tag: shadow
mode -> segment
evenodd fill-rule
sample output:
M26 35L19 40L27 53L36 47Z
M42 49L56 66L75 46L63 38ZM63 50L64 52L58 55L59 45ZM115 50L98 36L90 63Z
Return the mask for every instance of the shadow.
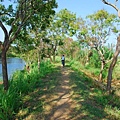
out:
M72 72L70 75L70 81L71 85L74 95L71 97L77 102L77 106L73 109L71 118L70 119L70 120L74 119L75 120L98 120L107 119L111 120L113 119L117 120L118 118L117 116L111 115L106 112L105 113L106 106L111 105L107 102L111 99L110 98L109 96L105 94L105 92L101 90L95 86L94 86L92 81L93 81L90 77L86 76L83 72Z
M56 74L60 72L58 71L61 69L57 68L54 68L53 72L51 74L47 74L46 77L40 78L41 79L37 81L36 84L36 85L33 92L29 92L29 94L25 96L23 101L23 105L20 111L20 113L18 113L15 117L15 119L21 120L22 119L31 119L29 120L33 119L40 120L38 119L42 120L43 116L42 115L44 112L44 102L46 101L46 97L48 100L49 98L54 91L54 89L55 89L58 82L56 78ZM42 114L39 114L40 113Z
M61 66L60 70L61 68L59 75L56 76L56 80L57 79L59 84L58 85L57 87L56 85L54 97L49 100L51 101L46 102L46 105L50 106L49 110L45 113L44 120L56 120L60 119L62 120L66 119L66 120L68 119L69 120L69 114L71 114L70 112L72 108L70 107L73 105L72 102L71 97L72 99L71 88L69 86L69 71L68 73L69 69L67 67L63 68Z
M64 81L60 86L57 86L57 94L59 94L61 95L56 98L54 98L48 102L46 103L49 104L51 106L48 113L46 114L45 115L44 120L81 120L97 120L104 119L109 116L108 115L105 111L104 112L105 106L100 104L97 100L98 100L97 96L93 94L92 96L91 93L96 89L92 87L92 80L85 75L84 73L80 72L81 73L74 72L72 71L67 73L68 70L66 66L66 70L62 68L62 77L64 80L62 79L60 79ZM69 77L69 82L65 82L65 77L66 78L68 79L68 75ZM70 88L69 89L64 87L62 86L70 86ZM61 99L66 95L65 100ZM62 104L57 104L60 102ZM55 103L53 106L52 103ZM100 95L99 97L101 97Z
M22 109L23 110L23 114L19 115L18 120L29 118L27 119L32 120L101 120L106 119L112 120L109 115L105 112L105 108L107 104L112 104L110 103L102 101L107 97L102 91L101 91L94 87L93 86L92 79L87 76L82 72L77 72L70 70L70 68L66 66L63 68L59 66L54 69L53 73L46 75L41 81L37 83L35 90L28 95L27 95L25 100L24 101L24 105Z
M78 120L83 119L87 120L88 119L95 120L93 119L97 120L98 117L99 119L103 117L100 117L96 114L95 114L97 110L100 114L100 110L101 111L103 115L104 112L98 108L95 108L97 107L93 105L95 104L91 104L92 102L95 103L95 101L91 98L94 98L90 96L90 86L92 86L90 81L89 78L86 77L82 72L78 74L79 73L73 72L70 75L70 79L71 77L70 81L72 89L74 94L73 93L72 100L73 98L75 102L76 100L77 106L75 106L72 112L72 114L70 118L71 120L73 119ZM102 109L104 109L103 107Z

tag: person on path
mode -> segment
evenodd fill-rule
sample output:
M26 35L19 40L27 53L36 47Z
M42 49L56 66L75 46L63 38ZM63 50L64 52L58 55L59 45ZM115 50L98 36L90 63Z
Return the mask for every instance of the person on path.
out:
M64 68L65 64L65 56L63 54L61 58L62 65Z

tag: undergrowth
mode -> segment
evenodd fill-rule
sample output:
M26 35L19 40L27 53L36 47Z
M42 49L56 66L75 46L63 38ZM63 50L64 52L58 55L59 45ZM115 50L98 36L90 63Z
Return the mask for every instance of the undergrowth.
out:
M70 67L78 73L76 74L71 74L71 85L74 95L74 99L78 104L78 106L80 106L82 103L82 107L78 107L76 108L76 114L81 113L85 114L86 116L82 118L85 119L90 119L94 120L98 119L111 120L119 120L120 118L120 100L119 96L118 96L114 94L109 95L105 92L107 91L102 90L93 84L93 80L91 76L86 75L85 71L91 72L90 71L81 65L77 62L73 61L70 62ZM89 75L91 75L90 73ZM95 73L95 70L94 71Z
M29 72L25 70L20 71L16 71L13 76L11 80L9 82L9 87L8 91L5 92L2 88L0 91L0 120L14 120L15 116L20 109L22 109L23 105L23 99L26 95L35 90L38 86L42 86L41 76L42 77L43 77L47 74L53 71L53 65L48 62L42 62L40 66L40 71L38 71L37 64L38 63L35 63L30 66L30 70ZM43 104L42 103L42 101L41 101L39 105Z

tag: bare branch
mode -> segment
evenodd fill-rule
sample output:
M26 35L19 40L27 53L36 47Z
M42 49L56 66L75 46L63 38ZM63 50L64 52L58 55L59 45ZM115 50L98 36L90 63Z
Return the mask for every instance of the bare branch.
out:
M103 3L108 5L114 8L115 8L118 12L119 8L118 9L116 5L109 2L105 0L102 0ZM117 0L116 1L117 3Z

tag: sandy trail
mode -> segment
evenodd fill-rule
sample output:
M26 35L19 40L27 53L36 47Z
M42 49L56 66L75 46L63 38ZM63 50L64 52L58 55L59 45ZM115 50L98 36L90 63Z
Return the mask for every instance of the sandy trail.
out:
M54 93L56 93L51 96L48 97L50 98L46 98L48 101L44 108L45 108L45 112L46 110L45 114L46 114L44 119L47 120L70 120L70 118L72 113L73 107L74 109L75 104L71 98L72 94L71 89L69 83L69 77L71 76L69 76L72 71L69 69L65 67L66 68L62 68L61 66L60 72L61 73L57 74L55 79L57 79L59 83L59 84L56 88L54 92Z

